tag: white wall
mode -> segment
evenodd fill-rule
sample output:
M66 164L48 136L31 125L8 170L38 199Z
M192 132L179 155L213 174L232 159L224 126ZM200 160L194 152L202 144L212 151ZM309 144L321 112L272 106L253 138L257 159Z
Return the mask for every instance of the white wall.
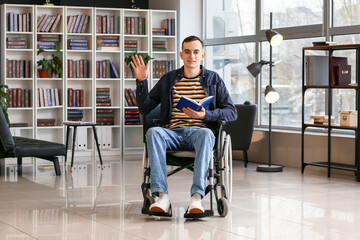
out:
M149 9L172 10L177 10L177 34L178 38L177 49L181 52L181 43L184 38L191 35L195 35L202 38L203 27L202 6L202 0L149 0ZM178 54L178 67L182 66L182 62Z

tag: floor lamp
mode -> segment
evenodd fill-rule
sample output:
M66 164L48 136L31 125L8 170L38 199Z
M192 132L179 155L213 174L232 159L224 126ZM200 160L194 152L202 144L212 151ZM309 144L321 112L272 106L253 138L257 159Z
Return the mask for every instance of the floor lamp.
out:
M261 60L260 62L250 64L247 68L251 74L255 77L260 73L263 66L269 64L269 85L266 86L265 93L265 99L268 104L269 102L269 143L268 160L268 164L260 165L257 166L257 171L262 172L280 172L283 170L283 166L271 164L271 154L272 132L271 128L272 124L272 104L277 102L279 99L279 93L272 86L272 68L274 64L272 60L272 47L279 46L283 39L282 35L272 29L272 11L270 14L270 29L266 31L266 35L267 39L270 44L270 61L265 61Z

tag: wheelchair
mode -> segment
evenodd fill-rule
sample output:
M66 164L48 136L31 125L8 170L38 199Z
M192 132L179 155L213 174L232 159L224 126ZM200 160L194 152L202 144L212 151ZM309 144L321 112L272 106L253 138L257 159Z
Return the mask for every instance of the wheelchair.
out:
M210 194L210 209L205 210L204 214L191 214L186 210L184 217L187 218L201 218L210 216L214 216L213 202L213 198L215 198L218 213L221 217L225 217L227 215L229 206L232 198L232 158L231 139L230 135L223 131L223 126L227 123L224 121L218 121L217 123L218 127L215 138L215 143L208 172L208 184L206 188L205 195ZM143 116L143 127L144 151L142 163L143 176L143 180L141 187L143 198L142 214L157 216L172 217L172 210L170 205L169 212L165 213L150 212L149 207L154 201L150 188L150 169L148 156L147 152L145 135L148 129L155 126L158 126L160 113L160 105L159 105L149 113ZM175 168L167 172L168 177L182 170L187 169L193 172L194 168L195 151L167 151L166 156L167 166L172 166Z

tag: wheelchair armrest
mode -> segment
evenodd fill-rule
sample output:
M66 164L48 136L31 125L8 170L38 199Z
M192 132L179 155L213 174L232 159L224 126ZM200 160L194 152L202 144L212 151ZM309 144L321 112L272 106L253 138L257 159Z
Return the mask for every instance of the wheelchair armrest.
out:
M151 119L147 120L147 123L150 124L157 124L157 126L160 122L160 119Z
M221 125L221 127L225 125L227 122L223 120L218 120L217 123L220 128Z

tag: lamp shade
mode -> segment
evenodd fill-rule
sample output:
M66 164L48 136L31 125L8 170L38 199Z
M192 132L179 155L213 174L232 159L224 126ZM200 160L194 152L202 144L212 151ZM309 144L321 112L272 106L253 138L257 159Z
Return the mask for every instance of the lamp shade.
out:
M271 46L275 47L280 45L282 43L283 37L283 36L276 31L272 30L267 30L266 32L266 36L269 43L270 41Z
M272 103L276 103L279 99L279 94L271 85L267 85L265 91L265 98L266 102L272 104Z
M269 64L269 62L261 60L260 62L256 63L255 62L250 64L251 65L247 66L248 71L255 77L260 73L263 66L264 65Z

